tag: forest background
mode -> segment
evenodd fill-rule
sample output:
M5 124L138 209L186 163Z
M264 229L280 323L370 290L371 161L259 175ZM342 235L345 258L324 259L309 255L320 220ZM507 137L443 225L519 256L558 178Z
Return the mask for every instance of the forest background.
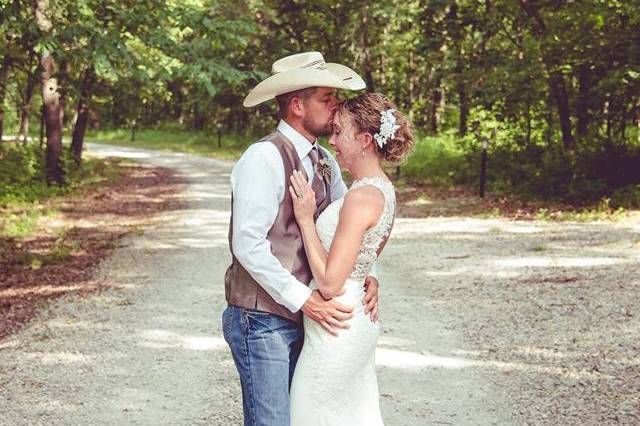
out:
M85 139L206 153L233 159L248 145L274 128L275 109L272 102L253 109L242 108L242 99L257 82L269 75L272 61L285 55L314 49L323 53L327 61L350 65L364 77L369 90L383 93L409 114L419 138L413 157L395 171L408 179L442 187L462 186L477 189L482 145L488 146L488 190L534 200L551 200L580 208L631 209L640 207L640 3L628 1L510 0L328 1L260 0L252 1L200 0L133 1L0 0L0 135L0 204L25 203L65 190L79 174Z

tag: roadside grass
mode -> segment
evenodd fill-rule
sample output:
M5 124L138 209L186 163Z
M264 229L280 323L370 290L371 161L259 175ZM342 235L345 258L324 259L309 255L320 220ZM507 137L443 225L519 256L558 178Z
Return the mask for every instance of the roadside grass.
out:
M53 264L61 262L67 258L80 250L80 246L78 242L69 237L74 228L65 228L57 231L50 249L44 252L38 252L22 251L15 255L13 259L14 262L28 267L33 270L37 270L49 264Z
M4 210L2 219L0 219L0 237L24 238L34 233L37 228L38 223L41 217L54 216L57 212L52 209L46 209L35 202L30 204L14 205L9 208L4 209L0 209L0 211Z
M594 207L587 207L580 209L569 208L552 210L548 208L539 208L535 215L535 219L546 221L571 222L580 222L611 221L616 222L628 218L630 214L634 214L634 210L625 209L621 207L617 208L603 207L599 205Z
M409 157L405 164L400 165L402 175L418 181L429 183L441 187L451 186L462 182L467 179L469 164L464 152L455 137L445 134L437 137L421 135L417 136L414 151Z
M31 237L38 233L40 224L43 219L55 218L58 213L56 205L68 195L80 195L105 182L117 179L123 172L119 161L86 158L80 168L71 165L70 161L65 161L65 186L51 186L46 183L41 169L43 153L35 146L23 146L4 144L0 158L3 163L3 172L0 176L0 239L9 240L18 243ZM44 260L59 261L71 252L65 249L65 230L61 230L62 234L56 238L50 253L42 254Z
M229 134L221 134L219 146L217 135L201 131L191 131L176 129L140 129L135 134L135 140L131 141L131 129L100 130L88 132L87 139L92 142L113 144L117 145L153 149L165 151L197 154L229 161L237 160L245 149L257 139L252 136Z

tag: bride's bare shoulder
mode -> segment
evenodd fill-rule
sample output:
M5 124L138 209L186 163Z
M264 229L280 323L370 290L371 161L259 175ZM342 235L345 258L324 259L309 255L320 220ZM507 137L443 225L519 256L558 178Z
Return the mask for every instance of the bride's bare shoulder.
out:
M385 199L380 190L373 186L365 185L349 190L345 196L341 214L357 215L363 220L372 223L376 223L384 208Z

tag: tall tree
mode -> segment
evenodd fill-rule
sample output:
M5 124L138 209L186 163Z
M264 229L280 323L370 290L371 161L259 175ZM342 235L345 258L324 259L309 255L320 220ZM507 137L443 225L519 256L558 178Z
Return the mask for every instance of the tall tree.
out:
M24 64L24 72L26 79L20 100L21 100L20 111L20 122L18 134L18 138L21 140L26 141L29 133L29 122L31 114L34 95L35 90L38 84L38 74L39 66L36 53L31 50Z
M63 109L61 103L57 77L55 76L56 64L52 52L44 48L40 62L42 70L41 79L47 144L46 155L46 175L48 183L59 184L64 183L64 173L62 165L62 143ZM42 33L47 33L52 30L53 24L51 20L48 0L37 0L35 4L35 17L38 27Z
M9 76L11 72L12 58L8 56L2 57L2 63L0 63L0 142L2 141L2 137L4 132L5 112L5 107L4 105Z
M541 52L543 61L545 64L548 75L548 82L551 94L555 102L560 123L562 135L563 146L566 151L572 151L575 147L574 139L572 131L569 98L565 77L562 70L561 54L555 46L550 44L548 40L549 35L547 31L547 26L538 6L529 0L521 0L521 6L531 21L531 25L536 36L541 42Z
M72 133L71 152L74 160L77 166L81 165L84 140L89 118L89 100L91 96L91 89L94 83L95 77L93 66L89 66L86 70L81 85L77 105L76 121Z

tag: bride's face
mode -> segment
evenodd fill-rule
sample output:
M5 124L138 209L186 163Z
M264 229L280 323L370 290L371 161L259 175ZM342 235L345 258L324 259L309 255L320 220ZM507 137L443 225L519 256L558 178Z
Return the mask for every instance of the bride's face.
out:
M335 151L336 155L336 159L339 165L342 169L351 170L351 167L361 154L362 150L357 136L356 127L348 113L341 113L339 112L334 115L332 122L332 132L329 143Z

